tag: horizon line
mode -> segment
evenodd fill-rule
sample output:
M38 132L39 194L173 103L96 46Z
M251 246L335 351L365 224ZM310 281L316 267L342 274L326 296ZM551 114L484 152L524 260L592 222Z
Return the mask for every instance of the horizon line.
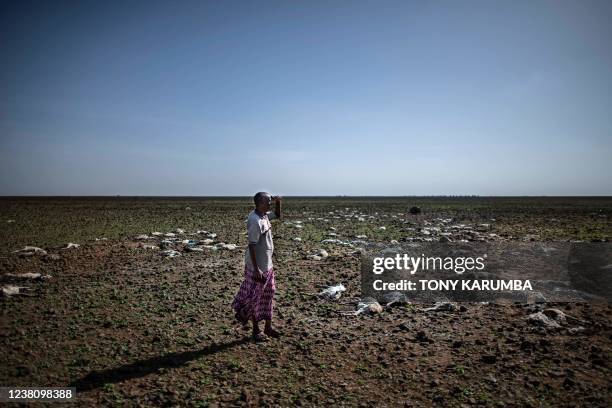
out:
M607 194L595 195L488 195L470 194L446 195L442 194L438 195L345 195L339 194L337 195L281 195L282 198L612 198L612 195ZM0 195L0 199L23 198L246 198L251 199L253 195Z

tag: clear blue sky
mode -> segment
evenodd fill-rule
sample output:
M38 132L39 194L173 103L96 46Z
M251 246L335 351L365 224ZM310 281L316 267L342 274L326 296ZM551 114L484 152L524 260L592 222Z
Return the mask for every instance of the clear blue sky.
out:
M285 195L423 195L470 194L493 195L612 195L612 1L419 1L347 1L87 2L1 1L0 12L0 195L250 195L261 188Z

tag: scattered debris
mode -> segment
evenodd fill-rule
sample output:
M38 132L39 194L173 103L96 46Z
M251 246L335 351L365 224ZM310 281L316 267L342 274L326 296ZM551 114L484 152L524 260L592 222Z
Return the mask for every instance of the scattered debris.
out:
M343 241L339 239L324 239L326 240L322 240L321 243L326 244L336 244L350 247L354 247L352 243Z
M292 239L292 240L297 242L301 242L303 240L299 237L295 237L293 238Z
M453 303L449 302L436 302L433 307L426 308L421 310L425 312L438 311L449 311L451 312L456 310L456 307Z
M45 280L50 279L53 277L50 275L43 275L40 273L36 273L29 272L25 273L17 274L9 273L4 275L4 276L12 278L27 280Z
M29 290L29 288L25 287L21 287L10 285L6 285L1 288L0 294L1 294L6 297L17 295L23 295L25 290Z
M179 252L175 250L169 249L170 250L166 250L162 251L162 256L171 258L180 256L180 254Z
M523 241L527 242L540 241L541 239L539 235L535 234L528 234L523 237Z
M186 248L185 246L185 251L188 252L204 252L204 249L201 247L191 246L187 246Z
M219 249L224 249L232 251L236 249L238 245L234 244L227 244L223 242L219 243L214 246Z
M568 333L571 335L585 334L587 331L588 330L584 327L582 326L579 326L571 328L568 329Z
M66 247L62 248L63 249L78 249L80 246L80 244L72 243L68 243Z
M382 306L375 300L371 298L365 298L358 303L357 307L358 311L354 312L355 315L366 314L377 314L382 312L383 310Z
M307 256L308 259L317 260L317 261L320 260L327 258L329 256L328 252L324 249L320 249L315 253Z
M560 328L561 324L553 318L549 317L542 312L537 312L531 314L527 316L527 321L533 325L542 327L551 328Z
M47 253L48 252L43 249L38 247L30 246L25 246L24 248L19 250L13 251L13 253L17 253L20 256L32 256L36 254L37 255L46 255Z
M346 287L341 284L337 284L339 285L332 286L325 289L318 294L321 297L326 298L330 300L336 300L340 298L342 292L346 291Z
M549 328L559 328L565 325L569 322L577 323L585 326L587 322L564 313L558 309L551 308L533 313L527 316L527 321L532 324L537 326ZM574 328L579 332L578 328Z

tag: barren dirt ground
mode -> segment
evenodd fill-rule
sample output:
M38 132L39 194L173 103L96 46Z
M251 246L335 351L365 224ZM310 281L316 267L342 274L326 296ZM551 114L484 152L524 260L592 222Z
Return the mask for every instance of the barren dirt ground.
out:
M359 259L355 247L323 240L382 242L437 239L444 235L454 240L609 240L612 235L612 199L380 198L288 198L283 201L285 220L273 222L277 286L275 324L284 336L265 343L253 343L234 321L230 305L242 279L245 244L245 218L252 207L249 199L138 199L134 198L64 199L7 199L0 199L0 285L22 286L24 294L0 297L0 348L3 360L0 370L1 386L76 386L79 405L202 406L234 405L459 406L611 406L612 309L607 305L547 304L583 321L583 330L539 328L525 319L535 306L467 303L450 312L424 312L420 303L391 307L376 315L345 316L337 312L353 310L360 295ZM322 289L342 282L348 289L337 302L313 296ZM13 252L29 244L47 251L29 256ZM318 260L308 256L323 248L329 255ZM52 277L32 279L18 275L30 272ZM175 249L181 256L163 257L163 250ZM417 204L423 213L412 216L407 210ZM221 242L238 245L234 250L221 246ZM151 232L172 233L176 236L154 236ZM81 245L77 248L63 249L69 242ZM203 251L187 252L192 243Z

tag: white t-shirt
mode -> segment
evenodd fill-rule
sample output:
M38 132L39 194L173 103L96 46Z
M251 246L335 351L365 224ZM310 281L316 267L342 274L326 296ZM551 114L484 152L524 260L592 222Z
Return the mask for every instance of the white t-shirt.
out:
M257 263L259 267L264 273L272 267L272 255L274 247L273 243L272 228L270 220L276 218L275 212L269 211L261 217L254 209L249 215L247 219L247 236L249 244L255 244L255 254ZM249 248L247 246L245 257L245 263L248 268L253 269Z

